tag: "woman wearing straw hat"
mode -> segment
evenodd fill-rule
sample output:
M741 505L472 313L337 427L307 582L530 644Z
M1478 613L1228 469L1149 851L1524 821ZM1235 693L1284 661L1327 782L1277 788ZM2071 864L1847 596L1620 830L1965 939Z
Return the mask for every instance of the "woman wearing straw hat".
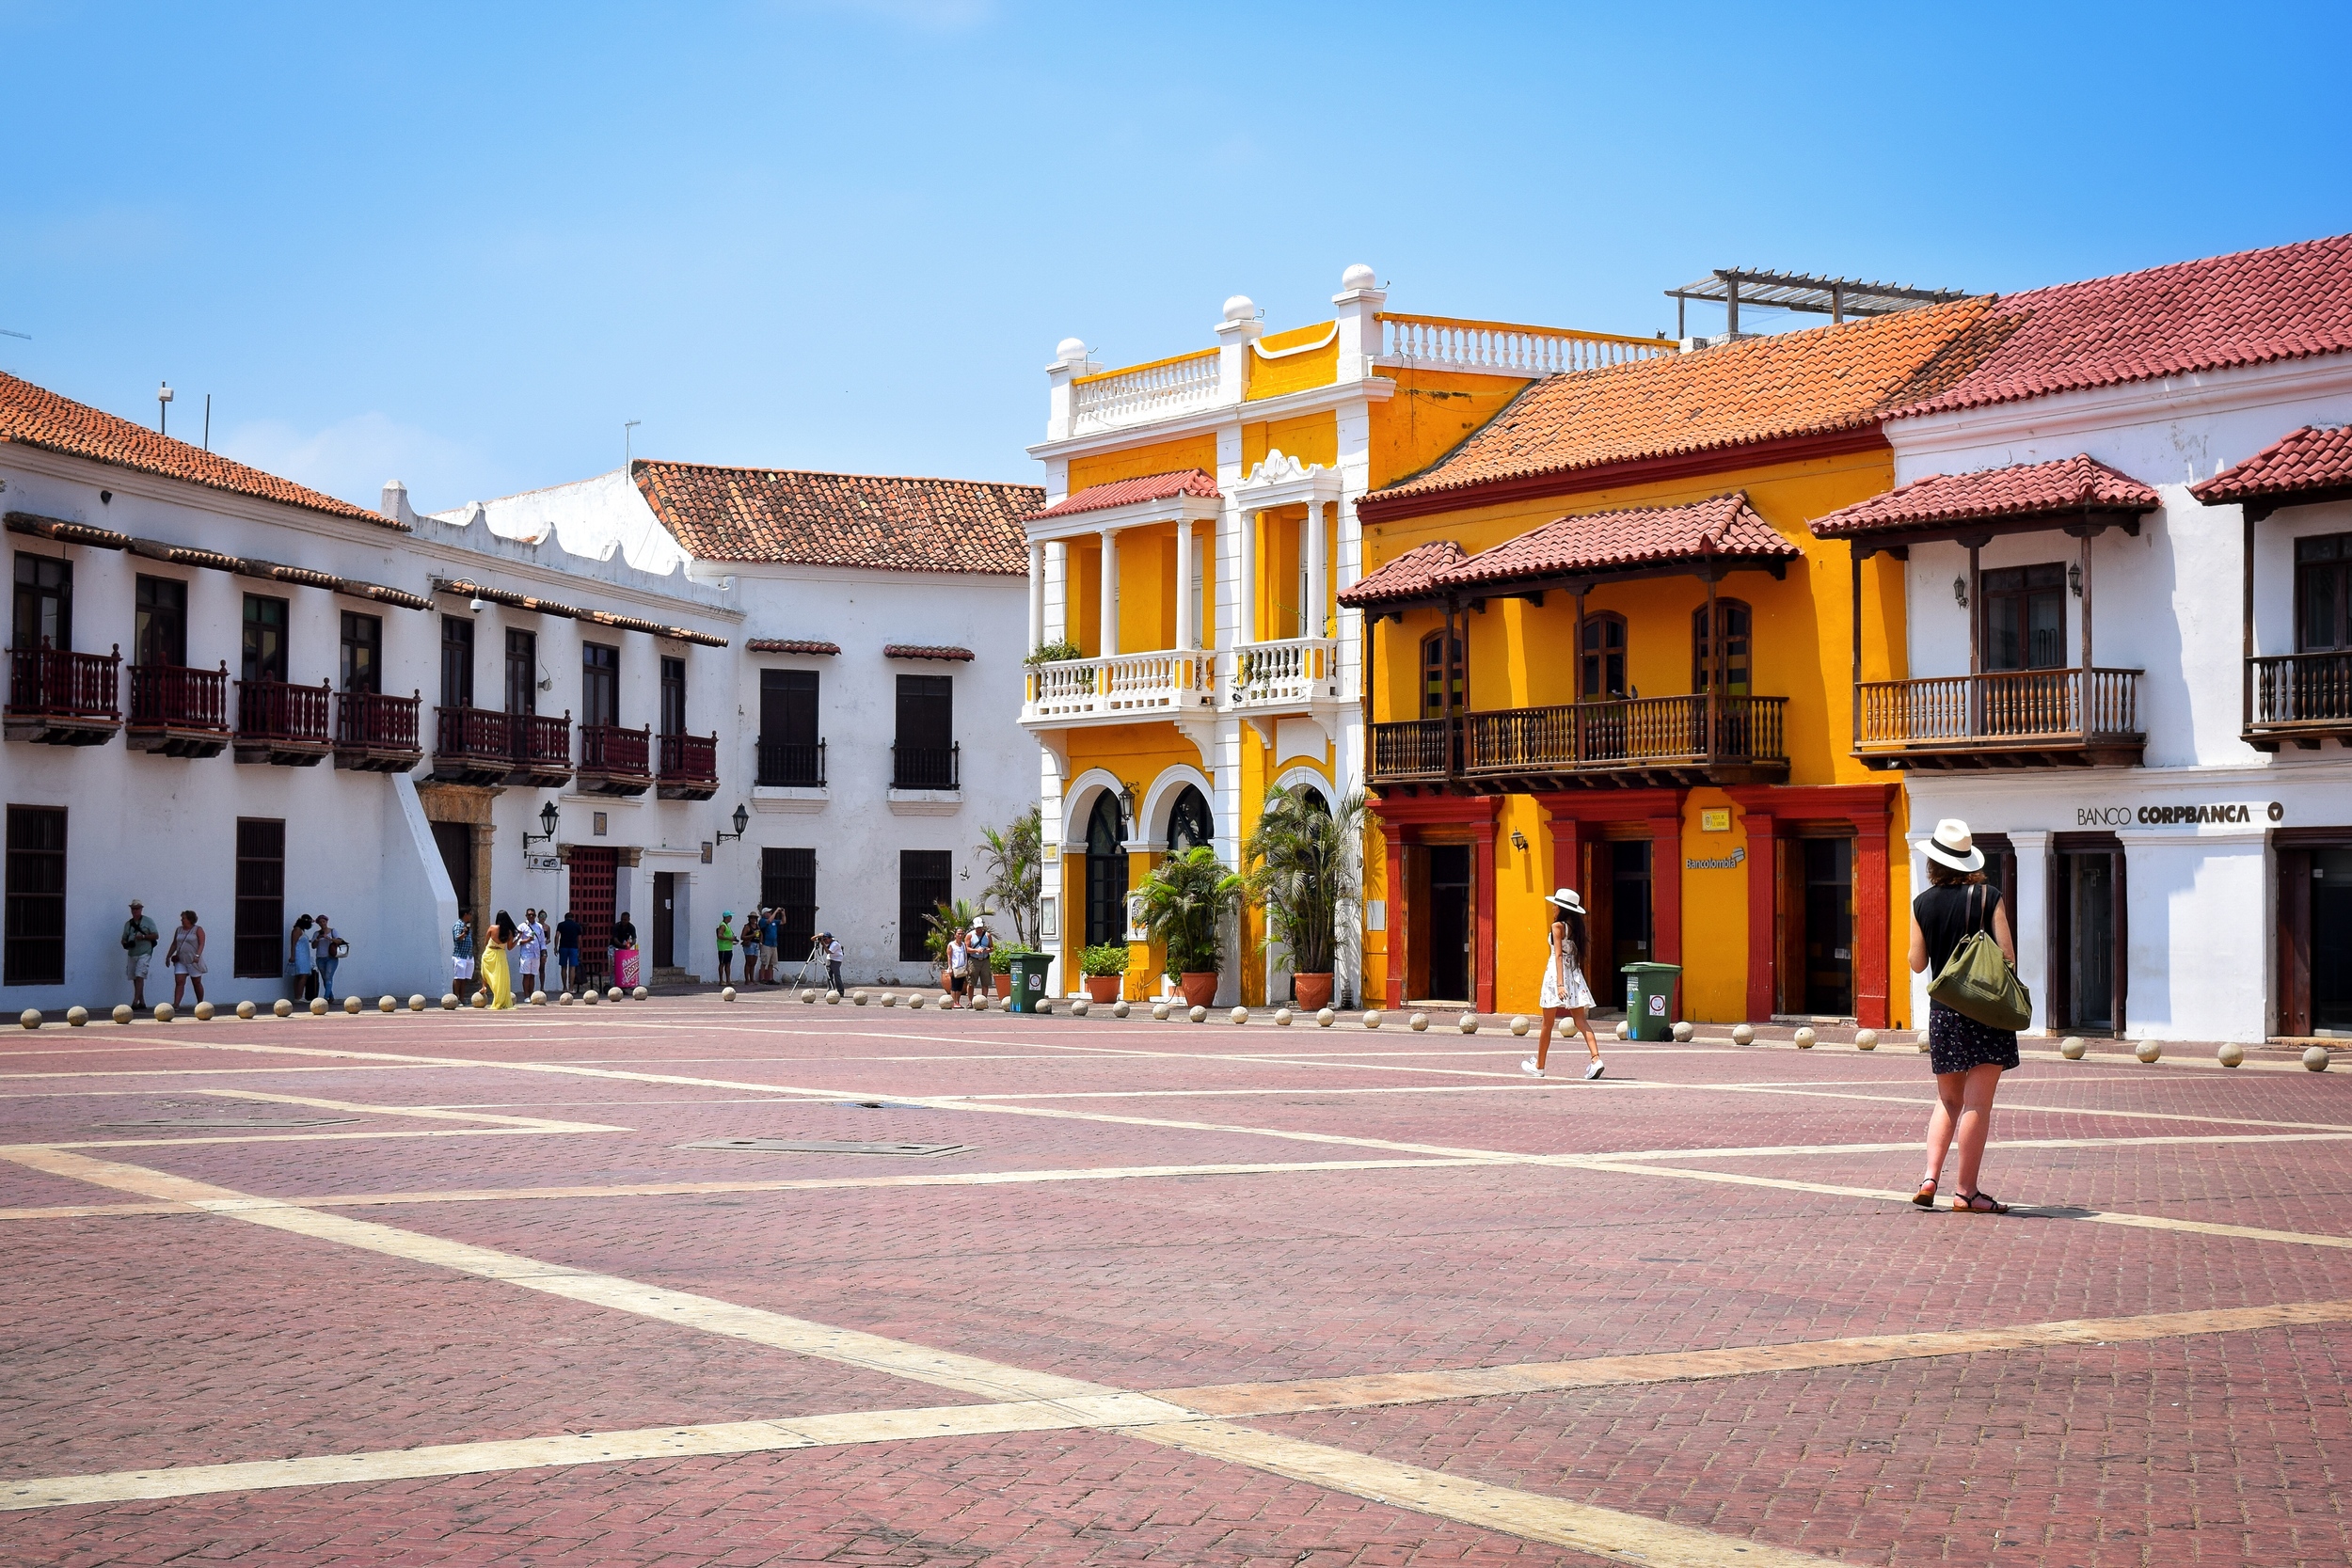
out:
M1600 1078L1605 1069L1597 1038L1587 1019L1595 1001L1581 966L1587 941L1588 922L1578 893L1562 887L1545 901L1559 912L1549 926L1548 960L1539 996L1542 1024L1536 1054L1521 1061L1522 1071L1542 1078L1554 1026L1564 1013L1587 1044L1590 1061L1583 1076L1588 1080Z
M1913 1201L1921 1208L1934 1208L1942 1164L1957 1132L1959 1163L1952 1210L1979 1213L2006 1213L2009 1208L1980 1188L1979 1174L2000 1073L2020 1064L2016 1034L1982 1024L1931 999L1929 1006L1929 1042L1938 1098L1929 1124L1925 1175ZM2016 948L2000 892L1986 882L1983 851L1975 846L1967 822L1944 818L1923 847L1931 885L1914 900L1908 960L1913 971L1937 975L1966 936L1987 930L2012 966Z

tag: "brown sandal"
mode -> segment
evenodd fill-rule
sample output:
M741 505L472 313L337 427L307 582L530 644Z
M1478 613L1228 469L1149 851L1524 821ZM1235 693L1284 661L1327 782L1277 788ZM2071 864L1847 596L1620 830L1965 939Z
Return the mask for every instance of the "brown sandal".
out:
M1980 1190L1974 1194L1954 1196L1952 1206L1954 1212L1986 1214L2004 1214L2010 1212L2010 1207L1994 1198L1989 1194Z
M1938 1184L1936 1179L1930 1178L1922 1183L1911 1200L1913 1204L1925 1210L1931 1210L1934 1206Z

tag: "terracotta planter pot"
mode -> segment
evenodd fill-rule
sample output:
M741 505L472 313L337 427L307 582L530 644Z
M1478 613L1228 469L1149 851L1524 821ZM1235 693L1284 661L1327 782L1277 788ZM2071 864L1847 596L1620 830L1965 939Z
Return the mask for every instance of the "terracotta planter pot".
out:
M995 997L1001 1000L1010 999L1012 975L1009 973L992 974Z
M1120 1000L1124 976L1115 975L1089 975L1084 977L1083 984L1089 1002L1099 1005L1107 1005Z
M1187 1006L1210 1006L1215 1003L1218 978L1217 972L1185 972L1181 975L1180 986Z
M1329 972L1310 974L1295 974L1292 978L1295 1000L1298 1007L1310 1011L1317 1011L1330 1005L1334 988L1334 974Z

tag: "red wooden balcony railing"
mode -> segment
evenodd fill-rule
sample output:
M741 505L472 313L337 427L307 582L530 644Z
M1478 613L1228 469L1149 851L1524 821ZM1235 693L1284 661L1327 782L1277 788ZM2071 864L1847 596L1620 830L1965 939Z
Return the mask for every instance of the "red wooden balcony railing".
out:
M406 698L366 692L338 693L335 738L337 748L358 752L416 753L421 750L419 736L421 695Z
M509 715L501 711L446 705L437 707L434 752L437 767L503 774L512 760L513 732Z
M9 649L8 712L15 716L119 721L118 700L119 658L119 644L110 655L79 654L45 646Z
M717 736L703 736L682 734L672 734L660 736L659 767L660 778L665 783L717 784Z
M129 726L135 730L228 732L228 691L230 681L224 661L215 672L170 665L134 665L131 669Z
M648 728L629 729L617 726L582 724L580 731L580 771L636 777L650 777L650 734Z
M324 748L330 744L329 718L331 689L324 680L317 686L297 686L280 681L239 681L236 731L240 741L275 741Z
M516 772L542 775L567 774L570 770L570 721L568 713L559 719L525 713L508 716L511 724L509 754ZM644 753L639 752L639 767L644 766Z

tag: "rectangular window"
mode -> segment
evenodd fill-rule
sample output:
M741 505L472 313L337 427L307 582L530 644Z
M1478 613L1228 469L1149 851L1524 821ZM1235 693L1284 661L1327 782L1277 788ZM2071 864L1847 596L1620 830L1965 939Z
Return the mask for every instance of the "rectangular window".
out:
M341 652L340 687L344 692L380 694L382 639L382 618L356 611L342 611L341 618Z
M796 965L808 954L816 930L815 921L818 909L816 854L814 848L771 847L762 850L761 901L766 906L783 910L777 954L780 959Z
M186 584L183 580L140 575L135 579L135 663L147 666L185 667Z
M892 786L914 789L953 789L960 785L952 721L952 676L900 675L897 677L897 726Z
M277 819L237 819L234 937L234 974L239 977L275 977L284 973L284 822Z
M618 676L619 650L614 647L591 643L582 643L582 673L581 724L592 726L610 726L618 724Z
M686 734L686 661L679 657L663 657L660 662L660 734L667 736Z
M47 647L66 652L72 648L72 562L18 552L15 559L15 584L12 646L23 648Z
M899 960L907 962L921 962L929 958L926 942L930 928L927 918L951 898L953 873L952 851L905 850L900 853L901 866L899 902Z
M535 714L537 662L534 632L510 629L505 633L505 711L511 714Z
M7 808L5 886L5 983L9 987L63 985L65 977L66 812L63 808L10 805Z
M471 620L445 615L441 627L440 705L453 708L473 706L474 698L474 626Z
M2052 563L1981 572L1979 594L1983 609L1983 659L1988 672L2063 668L2066 663L2064 649L2066 578L2062 564Z
M2329 535L2296 541L2296 647L2298 652L2332 652L2352 648L2352 535Z
M287 641L288 600L248 594L244 596L243 647L241 679L246 683L287 681Z
M767 786L813 787L823 783L818 725L819 675L815 670L762 670L756 784Z

